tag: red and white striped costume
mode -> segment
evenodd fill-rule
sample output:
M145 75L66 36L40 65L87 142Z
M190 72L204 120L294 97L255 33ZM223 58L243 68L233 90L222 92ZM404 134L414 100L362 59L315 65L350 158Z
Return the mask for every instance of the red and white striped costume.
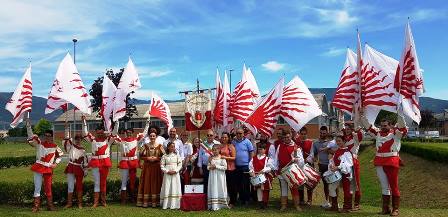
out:
M127 188L127 183L129 178L130 191L133 192L135 188L136 172L140 165L138 157L138 146L140 141L144 138L144 134L139 133L136 137L129 137L123 138L117 137L117 142L119 143L120 157L120 161L118 166L120 169L122 181L121 190L126 192Z
M387 132L382 132L377 128L372 125L370 125L368 129L368 133L376 139L376 154L374 160L374 164L377 170L377 174L380 180L383 195L390 195L399 197L400 195L398 183L398 175L400 164L400 160L399 153L401 146L401 139L407 132L407 128L403 118L401 115L398 115L398 120L396 126L391 129ZM367 125L365 118L362 118L363 125Z
M63 154L62 150L58 147L55 143L46 141L41 141L37 135L32 135L31 125L27 124L28 137L31 139L28 139L28 143L36 148L36 162L32 165L31 169L34 174L34 182L35 188L34 193L34 197L40 197L41 188L43 179L44 188L45 194L48 198L52 198L52 183L53 169L61 160L60 158Z
M110 147L114 142L116 133L112 133L112 135L107 136L103 138L95 138L92 134L87 131L87 125L84 119L83 128L83 132L85 139L91 143L92 151L92 155L87 166L92 169L92 173L94 177L94 192L101 192L106 193L106 182L110 167L112 167L112 163L110 157ZM116 132L119 126L115 125L114 132Z
M341 180L344 194L344 209L351 209L351 203L352 195L350 185L351 181L353 178L353 173L352 169L353 163L353 155L347 147L339 148L335 151L332 159L330 160L329 169L330 170L332 165L336 166L343 176ZM336 190L340 183L341 182L337 182L329 184L329 197L337 197Z
M258 155L257 153L257 155L253 157L249 163L249 172L254 174L257 175L260 173L264 173L267 180L266 182L259 186L256 186L257 192L258 201L261 202L261 201L267 204L269 200L269 192L272 188L272 183L273 175L270 173L274 167L273 163L274 163L272 159L268 157L264 154L262 155Z
M289 144L284 144L286 143L282 142L278 145L276 153L276 160L275 158L277 171L280 171L291 162L297 163L301 169L304 165L304 161L302 152L301 148L296 145L292 140ZM280 174L279 178L281 190L281 196L283 197L288 196L288 185L281 175ZM298 195L298 188L296 187L292 187L294 188L290 188L291 193L293 197L299 196Z
M344 136L345 144L345 145L352 154L353 156L353 168L354 176L356 184L355 197L355 206L359 206L360 199L361 197L360 176L360 163L358 159L358 155L360 144L363 139L364 135L364 133L361 128L356 131Z
M68 193L72 193L74 190L75 179L76 181L76 192L83 192L83 178L85 174L85 170L88 163L86 153L84 147L74 144L72 140L67 136L64 140L64 148L68 155L68 164L64 172L67 176L68 184Z

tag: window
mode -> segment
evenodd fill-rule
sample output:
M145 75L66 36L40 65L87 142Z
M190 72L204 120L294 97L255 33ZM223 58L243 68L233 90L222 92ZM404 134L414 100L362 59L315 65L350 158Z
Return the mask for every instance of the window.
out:
M54 124L54 131L57 132L64 132L65 130L64 124Z

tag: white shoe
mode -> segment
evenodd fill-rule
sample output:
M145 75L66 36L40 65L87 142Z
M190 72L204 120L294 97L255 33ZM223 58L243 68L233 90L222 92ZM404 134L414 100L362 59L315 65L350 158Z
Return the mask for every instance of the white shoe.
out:
M326 201L320 206L323 208L330 208L331 206L331 204L327 201Z

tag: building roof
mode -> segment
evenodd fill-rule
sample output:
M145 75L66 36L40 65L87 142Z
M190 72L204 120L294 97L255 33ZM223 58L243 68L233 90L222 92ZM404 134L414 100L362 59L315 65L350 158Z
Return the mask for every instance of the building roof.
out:
M170 109L171 115L173 117L184 117L185 113L185 104L184 100L180 101L168 102L167 103ZM75 111L75 115L73 109L71 109L66 112L60 115L54 122L64 122L67 114L67 121L73 121L73 116L77 120L81 120L81 112L78 110ZM328 107L328 103L326 100L326 96L322 93L317 94L313 94L313 96L324 113L329 114L330 111ZM145 119L148 117L147 113L149 104L137 104L136 106L138 114L133 116L133 119ZM100 121L102 119L98 117L98 112L96 112L89 115L85 115L87 120L96 120Z

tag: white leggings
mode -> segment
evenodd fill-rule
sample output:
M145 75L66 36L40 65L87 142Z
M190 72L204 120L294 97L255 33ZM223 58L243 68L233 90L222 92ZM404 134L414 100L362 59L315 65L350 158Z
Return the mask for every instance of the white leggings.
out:
M336 181L336 182L328 184L329 194L330 197L337 197L337 195L336 191L339 186L340 182L341 181Z
M74 191L75 181L76 183L75 179L75 175L72 173L68 173L66 174L67 176L68 192L69 193L73 193Z
M41 196L41 190L43 179L43 175L39 173L33 172L34 176L34 192L33 197L37 197Z
M279 177L281 192L281 196L285 197L283 196L286 196L287 198L288 194L289 189L290 191L288 184L284 179Z
M257 197L258 201L263 201L263 190L261 188L257 188Z
M120 169L121 177L121 190L126 191L127 189L127 184L129 176L129 169Z
M92 168L92 173L94 181L94 192L100 192L100 177L99 168Z
M382 194L385 195L391 195L391 193L388 180L386 175L384 171L382 166L376 166L377 175L380 181L381 189L382 187Z

